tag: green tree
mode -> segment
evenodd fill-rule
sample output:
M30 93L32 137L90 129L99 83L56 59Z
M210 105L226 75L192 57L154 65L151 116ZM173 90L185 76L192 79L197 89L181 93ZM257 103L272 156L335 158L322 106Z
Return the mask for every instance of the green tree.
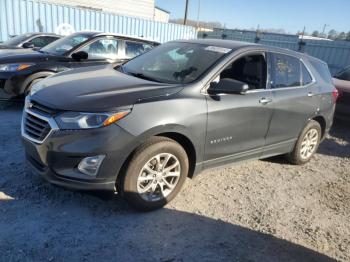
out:
M346 41L350 41L350 31L349 31L346 36Z
M341 34L340 32L336 39L337 40L341 40L342 41L346 40L346 36L347 36L345 32L341 32Z
M315 37L319 37L319 33L320 35L319 31L315 30L314 32L313 30L312 36Z
M333 40L335 40L337 38L338 34L338 32L336 30L332 29L328 32L328 34L327 38Z

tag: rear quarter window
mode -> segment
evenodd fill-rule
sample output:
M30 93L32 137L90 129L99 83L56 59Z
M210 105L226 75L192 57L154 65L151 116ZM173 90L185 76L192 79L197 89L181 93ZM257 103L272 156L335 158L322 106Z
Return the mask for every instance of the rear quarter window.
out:
M322 80L328 83L333 85L331 73L330 72L327 64L322 62L316 61L312 61L312 60L310 61L312 65L318 73Z

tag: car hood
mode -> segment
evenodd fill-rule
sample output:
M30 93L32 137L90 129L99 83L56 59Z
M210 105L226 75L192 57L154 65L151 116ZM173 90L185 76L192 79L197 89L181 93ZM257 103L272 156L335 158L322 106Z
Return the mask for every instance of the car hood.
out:
M116 71L112 65L106 66L96 66L66 71L48 78L38 83L34 88L41 89L33 95L30 99L54 109L62 110L88 112L101 112L114 110L121 107L130 106L138 102L150 99L155 99L164 96L168 96L178 92L184 87L181 85L172 85L154 82L142 79Z
M48 59L53 56L49 54L43 53L38 52L31 49L0 49L0 63L8 63L27 62L31 62L44 61Z
M0 44L0 50L3 49L20 49L20 47L14 46L10 46L2 44Z

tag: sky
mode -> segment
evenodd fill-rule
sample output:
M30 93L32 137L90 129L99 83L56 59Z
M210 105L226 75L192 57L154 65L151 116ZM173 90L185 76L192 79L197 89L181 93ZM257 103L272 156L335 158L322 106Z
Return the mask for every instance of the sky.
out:
M249 29L256 28L260 24L260 28L268 29L272 28L277 29L281 28L290 33L295 33L303 30L305 25L306 31L310 33L316 30L322 32L324 25L327 24L326 33L331 29L347 32L350 31L350 0L193 0L189 0L189 7L188 18L192 20L197 20L198 8L198 3L200 2L200 12L199 19L202 21L217 21L229 28ZM170 18L184 18L185 0L156 0L156 5L172 13Z

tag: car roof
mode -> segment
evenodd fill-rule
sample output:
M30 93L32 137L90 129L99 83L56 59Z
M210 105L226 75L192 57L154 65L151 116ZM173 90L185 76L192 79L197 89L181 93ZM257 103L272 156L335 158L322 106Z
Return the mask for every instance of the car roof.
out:
M34 32L30 33L26 33L26 35L36 36L37 35L45 35L50 36L63 37L60 35L58 35L54 33L39 32Z
M181 42L188 43L201 44L219 47L228 48L234 50L236 50L244 48L258 49L262 49L266 51L277 52L291 55L300 58L304 58L312 60L315 60L319 62L325 63L325 62L321 60L304 53L299 52L288 49L277 47L260 44L253 43L249 42L229 40L225 39L193 39L189 40L181 40L171 41L174 42Z
M107 32L95 31L80 31L73 34L86 34L92 36L90 37L103 36L113 36L117 37L130 39L134 40L138 40L151 43L160 44L159 42L143 37L137 36L133 36L121 34Z

